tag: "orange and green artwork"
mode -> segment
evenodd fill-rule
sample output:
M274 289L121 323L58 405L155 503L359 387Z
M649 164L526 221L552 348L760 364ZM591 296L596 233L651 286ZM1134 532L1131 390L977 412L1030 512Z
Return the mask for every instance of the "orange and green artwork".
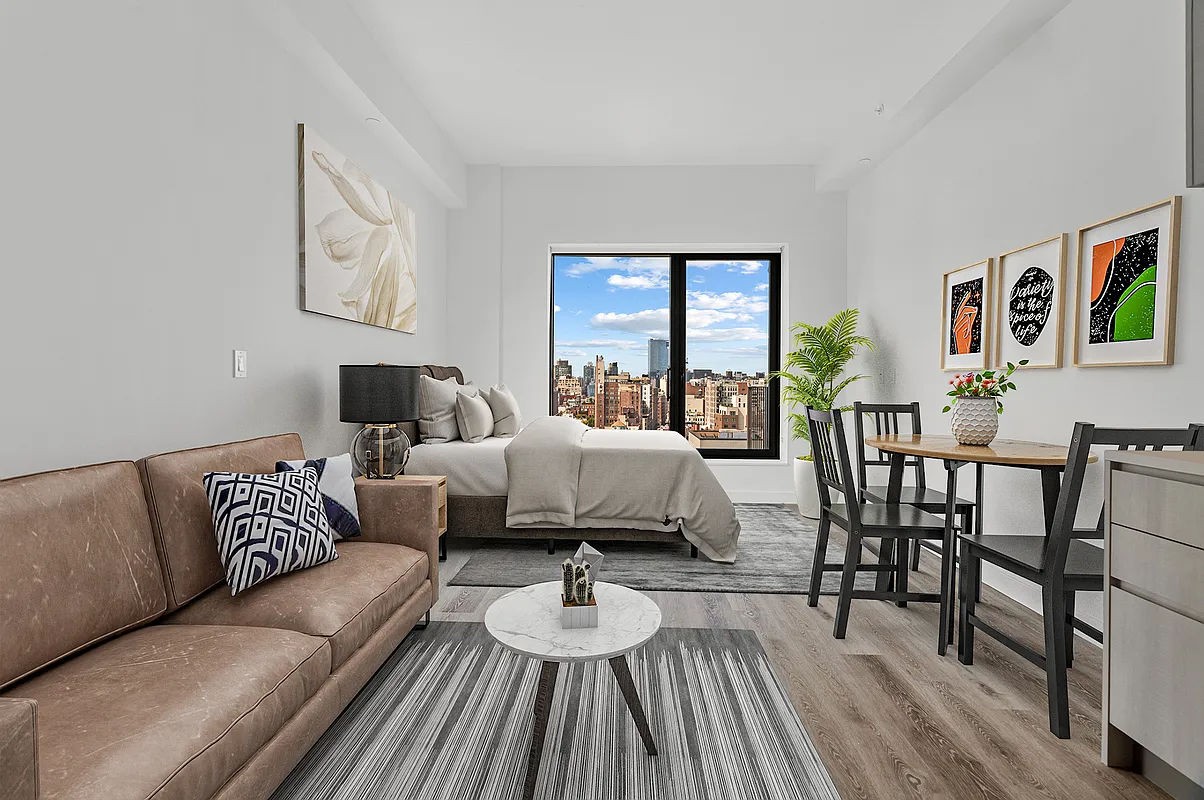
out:
M953 355L977 354L982 352L982 319L984 279L980 277L953 285L950 294L950 305L947 311L949 315L949 331L948 354Z
M1091 276L1091 298L1089 344L1099 344L1151 340L1155 334L1155 304L1158 286L1158 227L1098 244L1092 248Z

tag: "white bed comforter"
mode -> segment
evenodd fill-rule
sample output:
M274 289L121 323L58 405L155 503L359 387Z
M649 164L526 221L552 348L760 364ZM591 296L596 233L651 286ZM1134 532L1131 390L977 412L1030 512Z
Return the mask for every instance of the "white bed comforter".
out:
M510 442L504 451L508 478L507 526L514 527L595 527L618 524L630 527L651 527L680 524L683 536L713 561L734 562L740 529L732 502L698 452L681 435L666 431L616 431L591 429L571 418L550 417L534 420Z

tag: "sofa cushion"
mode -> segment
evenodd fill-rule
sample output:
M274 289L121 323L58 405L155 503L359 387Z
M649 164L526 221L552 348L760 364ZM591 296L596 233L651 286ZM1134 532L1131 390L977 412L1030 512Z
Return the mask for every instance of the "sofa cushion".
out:
M304 459L300 437L296 434L284 434L239 442L161 454L139 461L167 586L168 609L177 608L222 582L225 577L215 541L209 505L202 482L203 473L219 471L250 473L274 473L276 461Z
M330 639L333 670L340 666L427 580L429 567L426 553L399 545L356 541L338 543L339 559L316 568L289 574L260 585L233 597L221 586L166 619L166 623L253 626L283 628Z
M203 480L211 507L217 546L232 596L278 576L333 561L338 557L318 486L318 472L307 466L300 470L266 475L222 472L205 473Z
M132 462L120 462L0 480L0 688L69 654L119 632L151 621L166 609L166 599L150 523L137 471Z
M57 800L139 800L174 797L210 797L311 697L330 675L329 648L324 640L285 630L215 626L152 625L129 633L85 653L9 691L9 695L38 701L38 749L42 797Z
M330 526L336 539L358 537L361 532L355 489L355 469L349 452L336 456L316 459L276 462L276 472L294 471L307 467L315 468L319 477L319 487Z

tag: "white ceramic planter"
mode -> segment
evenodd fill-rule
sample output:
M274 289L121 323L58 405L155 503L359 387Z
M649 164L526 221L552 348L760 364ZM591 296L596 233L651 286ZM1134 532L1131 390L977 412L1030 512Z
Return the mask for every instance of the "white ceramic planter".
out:
M989 445L998 433L998 422L997 399L989 397L962 397L957 399L952 416L952 432L956 440L962 445Z
M598 607L596 603L584 606L575 606L564 605L562 600L561 627L567 629L592 628L598 627Z
M793 480L796 498L801 516L811 519L818 519L820 515L820 507L813 461L796 458L793 461Z

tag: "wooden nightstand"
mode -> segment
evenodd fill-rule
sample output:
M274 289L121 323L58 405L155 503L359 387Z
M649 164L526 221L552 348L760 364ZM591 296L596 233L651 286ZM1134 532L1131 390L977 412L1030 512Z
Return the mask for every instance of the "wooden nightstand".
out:
M436 485L438 489L437 512L436 516L439 536L439 561L446 561L446 544L444 536L448 528L446 476L436 475L398 475L392 480L420 485Z

